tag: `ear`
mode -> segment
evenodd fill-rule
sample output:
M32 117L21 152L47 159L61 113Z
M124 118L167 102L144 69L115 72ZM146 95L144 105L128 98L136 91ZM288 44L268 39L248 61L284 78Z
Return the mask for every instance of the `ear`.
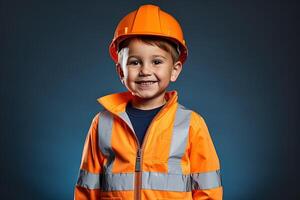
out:
M119 77L123 85L124 83L124 73L120 63L118 63L120 62L116 63L116 70Z
M182 70L182 65L181 61L176 61L178 62L175 62L172 69L170 81L173 82L175 82L177 79L179 75Z

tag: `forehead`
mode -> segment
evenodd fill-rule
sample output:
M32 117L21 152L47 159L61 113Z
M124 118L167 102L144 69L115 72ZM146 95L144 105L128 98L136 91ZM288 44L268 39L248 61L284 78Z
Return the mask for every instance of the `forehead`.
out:
M146 55L154 55L152 54L159 55L167 56L171 57L171 53L161 48L154 43L147 43L141 40L137 39L133 39L131 40L130 40L127 47L128 49L128 54L133 55L131 54Z

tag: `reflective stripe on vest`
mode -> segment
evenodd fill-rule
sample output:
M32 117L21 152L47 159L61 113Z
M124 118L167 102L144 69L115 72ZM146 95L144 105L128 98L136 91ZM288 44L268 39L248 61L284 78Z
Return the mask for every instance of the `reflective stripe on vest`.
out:
M221 179L219 170L202 173L193 173L189 175L179 174L170 174L155 172L142 172L142 189L159 190L169 191L184 192L188 192L192 190L199 190L216 188L221 186ZM104 191L117 191L134 190L134 173L121 173L113 174L109 173L103 174L97 174L89 173L84 170L80 170L80 174L77 183L78 186L84 187L90 189L100 189Z
M202 173L183 174L181 163L182 158L186 150L186 146L188 142L189 129L190 123L191 111L178 104L175 117L168 161L168 173L150 172L142 172L142 189L147 189L171 191L187 192L192 190L209 189L221 186L221 179L219 170ZM111 191L134 190L134 173L112 173L112 168L115 158L115 154L111 146L111 142L113 123L113 116L109 111L104 111L99 114L98 134L99 142L98 142L101 152L108 158L103 170L104 174L100 175L91 174L81 169L78 185L92 189L96 187L100 188L104 191ZM123 112L118 115L128 124L128 126L133 130L132 125L126 112ZM100 177L101 179L101 185L100 182Z
M213 171L202 173L192 173L187 175L181 174L170 174L154 172L143 172L142 177L142 189L159 190L173 191L182 192L188 192L192 190L199 190L216 188L221 186L221 179L219 170Z
M172 173L181 174L182 170L181 161L186 149L186 146L189 133L189 129L190 121L191 111L184 108L182 105L178 104L178 107L176 112L175 119L173 127L173 131L168 162L168 173Z
M106 172L111 172L114 160L115 160L115 154L111 146L112 129L113 123L113 117L111 113L105 110L106 111L100 112L99 116L98 127L98 136L99 140L98 142L100 150L107 158L107 162L105 166L104 167Z
M130 128L133 133L134 133L134 130L131 122L129 118L129 117L126 112L123 112L119 113L119 115L127 124Z
M214 188L219 187L222 185L221 182L221 177L220 170L215 170L217 171L212 171L204 173L195 173L191 174L192 184L192 188L193 190L204 189L210 189Z
M78 180L76 185L89 189L100 189L100 181L101 179L100 174L97 174L91 173L85 170L80 170Z

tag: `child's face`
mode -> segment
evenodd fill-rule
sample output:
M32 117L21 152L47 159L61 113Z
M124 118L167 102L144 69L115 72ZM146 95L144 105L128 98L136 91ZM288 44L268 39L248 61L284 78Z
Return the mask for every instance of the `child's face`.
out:
M174 63L172 57L170 53L154 45L146 44L139 40L133 39L126 48L123 48L119 54L119 58L117 66L117 70L121 80L128 90L135 96L139 97L143 99L150 99L163 96L170 82L175 82L181 71L182 65L180 61Z

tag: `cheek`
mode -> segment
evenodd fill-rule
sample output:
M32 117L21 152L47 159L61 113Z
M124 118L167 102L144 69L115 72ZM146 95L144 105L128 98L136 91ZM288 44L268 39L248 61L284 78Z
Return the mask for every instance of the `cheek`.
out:
M158 71L157 75L161 81L167 82L165 81L170 81L171 75L171 71L169 70L163 70L159 72Z
M132 69L128 69L126 79L129 81L133 81L136 79L138 72L137 74L136 70Z

